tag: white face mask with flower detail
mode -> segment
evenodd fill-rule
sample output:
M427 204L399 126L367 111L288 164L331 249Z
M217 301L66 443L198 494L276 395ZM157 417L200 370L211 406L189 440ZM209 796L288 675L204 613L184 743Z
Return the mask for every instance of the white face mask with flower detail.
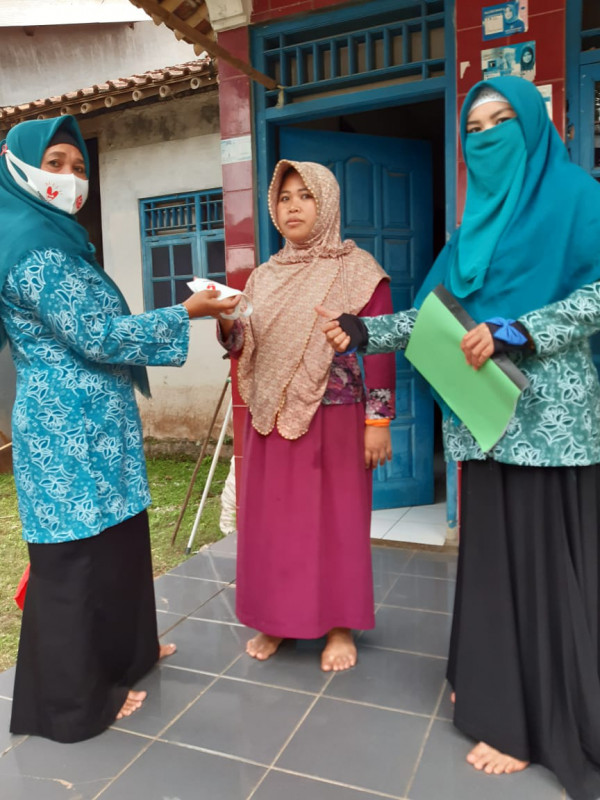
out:
M33 195L46 201L51 205L71 215L76 214L81 208L87 199L88 195L89 182L72 174L52 173L32 166L24 162L5 147L2 153L6 158L7 167L15 182L23 189ZM20 174L19 170L23 173L24 177Z

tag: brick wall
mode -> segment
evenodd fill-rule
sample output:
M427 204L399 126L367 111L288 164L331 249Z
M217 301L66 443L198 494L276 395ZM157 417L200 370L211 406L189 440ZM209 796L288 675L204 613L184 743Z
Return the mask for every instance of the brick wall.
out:
M482 79L481 60L481 50L522 42L536 41L536 72L535 81L537 85L552 84L553 120L560 134L564 138L565 124L565 87L566 57L565 48L566 0L529 0L529 23L527 32L514 36L483 41L482 34L482 8L494 4L496 0L456 0L456 47L457 99L459 113L466 94L472 85ZM459 145L457 165L457 189L458 199L457 212L459 221L462 214L466 187L466 171Z

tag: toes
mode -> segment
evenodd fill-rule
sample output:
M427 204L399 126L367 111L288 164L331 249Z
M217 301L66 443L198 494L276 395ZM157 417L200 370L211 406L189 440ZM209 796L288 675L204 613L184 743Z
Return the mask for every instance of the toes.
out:
M169 644L160 645L159 652L159 659L167 657L174 654L176 652L177 648L176 644L172 643L167 643Z

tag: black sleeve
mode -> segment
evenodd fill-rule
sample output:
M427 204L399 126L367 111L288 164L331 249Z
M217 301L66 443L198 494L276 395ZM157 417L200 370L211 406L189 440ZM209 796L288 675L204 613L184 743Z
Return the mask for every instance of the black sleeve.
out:
M527 341L520 345L512 344L500 339L495 338L494 334L500 326L489 322L485 323L492 334L494 345L494 354L517 352L530 352L535 351L535 345L526 328L519 322L512 322L510 326L519 331L522 335L526 337Z

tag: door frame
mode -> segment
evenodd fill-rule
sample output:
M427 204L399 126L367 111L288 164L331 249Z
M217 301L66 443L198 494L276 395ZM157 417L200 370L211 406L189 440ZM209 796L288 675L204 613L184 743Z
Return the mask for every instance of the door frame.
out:
M266 197L278 150L278 127L345 114L381 110L394 106L400 106L433 99L443 99L445 111L444 119L446 152L445 163L445 219L446 241L450 238L456 227L457 155L457 133L456 56L454 20L455 0L445 0L444 22L445 76L375 88L367 87L326 97L317 97L281 107L264 108L264 88L254 83L254 142L257 190L255 194L259 261L264 262L278 245L278 236L270 222L266 203L256 201ZM274 27L280 28L282 23L276 22L251 29L253 54L252 63L255 63L256 29L262 34ZM300 23L290 20L289 28L308 25L305 17ZM329 13L343 18L345 7ZM389 11L389 19L393 22L393 11Z
M279 246L278 234L270 222L266 199L272 173L277 160L279 131L282 126L350 113L373 111L435 99L444 100L445 176L445 237L447 242L457 226L457 94L455 8L456 0L444 0L444 41L445 61L444 76L423 80L372 88L367 84L358 89L325 97L318 97L280 107L265 108L263 87L253 85L253 141L255 172L255 184L254 201L259 263L264 262ZM458 523L458 472L456 463L446 462L447 506L448 531L456 532ZM256 54L258 34L282 26L282 21L250 28L252 63L257 63ZM386 7L390 22L393 22L393 8L399 0L382 0L369 5ZM316 14L297 22L292 17L285 27L291 29L306 26ZM344 18L345 7L330 12L330 18Z

